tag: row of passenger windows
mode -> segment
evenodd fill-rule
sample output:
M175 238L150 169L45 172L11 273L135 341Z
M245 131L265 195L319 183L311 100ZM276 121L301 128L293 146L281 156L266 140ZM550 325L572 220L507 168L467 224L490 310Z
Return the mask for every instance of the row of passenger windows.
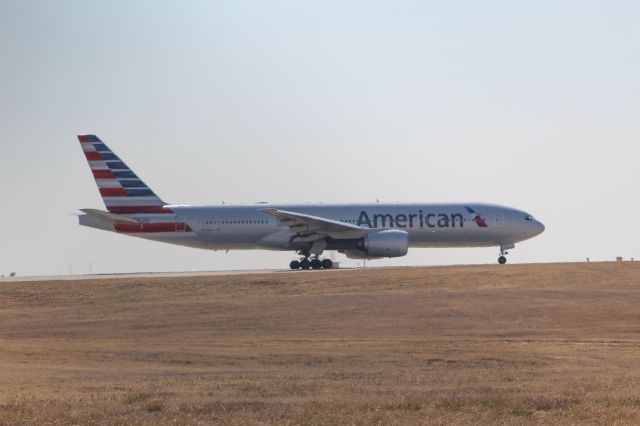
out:
M271 222L267 220L209 220L207 221L201 221L200 224L207 225L216 225L237 224L266 224ZM354 224L357 224L357 221L354 219L343 219L339 222ZM473 222L474 220L465 218L463 222Z
M270 222L267 220L208 220L206 221L201 221L200 224L207 225L212 225L217 224L215 225L230 224L266 224Z

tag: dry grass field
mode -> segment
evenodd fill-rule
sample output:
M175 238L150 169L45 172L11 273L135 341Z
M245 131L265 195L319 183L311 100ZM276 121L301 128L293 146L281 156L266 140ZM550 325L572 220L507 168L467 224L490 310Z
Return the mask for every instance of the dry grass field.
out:
M0 282L0 424L385 424L640 424L640 266L639 262L381 269L166 278L24 282Z

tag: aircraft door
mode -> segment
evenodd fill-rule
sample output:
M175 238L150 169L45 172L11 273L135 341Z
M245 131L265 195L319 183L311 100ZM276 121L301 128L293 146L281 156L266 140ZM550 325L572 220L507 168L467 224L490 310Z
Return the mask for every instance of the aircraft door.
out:
M503 228L504 226L504 214L498 213L494 215L494 226L497 228Z

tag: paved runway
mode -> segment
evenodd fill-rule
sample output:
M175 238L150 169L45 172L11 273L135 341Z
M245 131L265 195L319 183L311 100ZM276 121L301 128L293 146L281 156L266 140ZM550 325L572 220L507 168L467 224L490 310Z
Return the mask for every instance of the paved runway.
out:
M264 269L260 270L231 270L209 271L179 272L163 272L155 273L151 272L131 273L98 274L86 275L65 275L43 276L26 276L4 277L0 278L0 282L22 282L45 281L68 281L102 279L137 278L148 278L185 277L232 275L246 275L293 272L293 271L282 269Z

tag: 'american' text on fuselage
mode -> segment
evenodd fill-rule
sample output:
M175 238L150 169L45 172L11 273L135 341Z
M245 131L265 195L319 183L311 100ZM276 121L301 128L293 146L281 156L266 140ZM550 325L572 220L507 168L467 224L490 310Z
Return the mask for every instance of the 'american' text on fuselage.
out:
M393 215L388 213L384 214L374 214L370 216L366 211L362 210L357 221L357 225L372 228L390 228L394 227L399 228L413 228L417 227L422 228L426 227L431 228L447 228L464 227L464 220L463 215L458 213L450 214L441 214L430 213L424 214L422 210L414 214L399 214Z

